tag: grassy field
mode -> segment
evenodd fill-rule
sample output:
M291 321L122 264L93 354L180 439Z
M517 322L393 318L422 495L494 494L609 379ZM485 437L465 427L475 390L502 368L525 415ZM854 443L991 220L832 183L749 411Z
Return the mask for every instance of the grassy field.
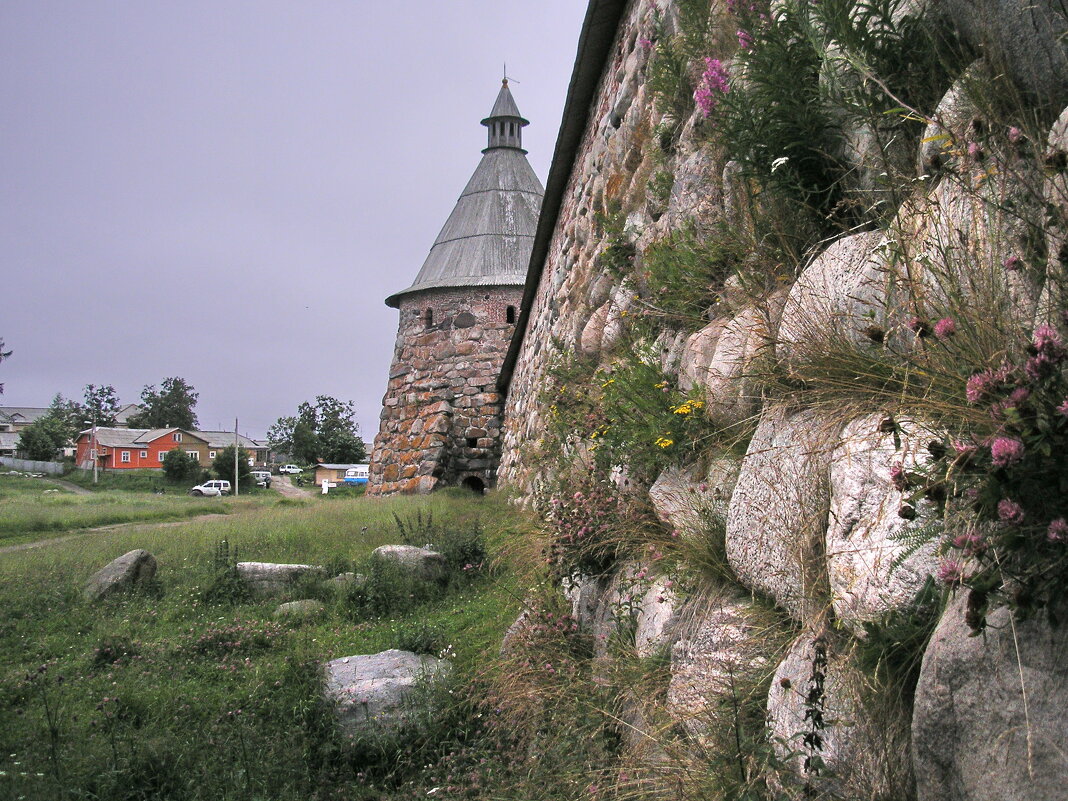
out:
M0 475L0 547L38 539L77 530L124 523L179 520L203 514L227 512L235 508L255 504L260 496L238 499L193 498L179 494L156 495L149 492L134 493L120 490L101 490L89 496L77 495L46 480L21 476Z
M425 498L319 503L285 500L199 503L216 510L229 504L232 515L162 527L129 527L66 540L32 550L0 555L0 799L294 799L426 797L413 776L461 739L474 712L462 691L441 708L435 731L400 754L383 755L372 744L340 742L319 699L319 664L330 659L394 647L454 655L458 686L472 686L487 655L495 656L501 636L521 608L513 571L500 563L457 571L447 591L425 598L393 592L388 610L342 592L307 587L327 604L323 616L302 622L272 618L278 600L253 601L232 590L218 562L219 542L226 540L232 559L325 564L338 571L358 569L375 546L399 541L398 516L410 537L458 537L460 560L480 541L495 552L513 535L514 515L502 502L443 494ZM158 559L158 590L89 606L80 595L88 576L108 561L133 548L147 548ZM25 506L31 503L16 491L11 501ZM81 499L92 510L96 496Z

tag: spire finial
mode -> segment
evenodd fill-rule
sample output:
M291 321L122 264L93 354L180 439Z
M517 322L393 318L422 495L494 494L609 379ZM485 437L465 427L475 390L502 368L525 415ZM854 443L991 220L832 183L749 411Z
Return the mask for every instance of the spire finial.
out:
M502 86L508 86L507 66L505 61L503 66L502 81Z

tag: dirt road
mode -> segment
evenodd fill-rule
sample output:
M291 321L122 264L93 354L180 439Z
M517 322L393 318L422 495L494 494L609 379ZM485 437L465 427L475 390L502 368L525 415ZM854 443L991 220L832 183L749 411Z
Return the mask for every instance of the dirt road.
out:
M293 498L311 498L311 493L304 489L294 486L289 475L280 475L272 477L271 489L276 489L283 497Z

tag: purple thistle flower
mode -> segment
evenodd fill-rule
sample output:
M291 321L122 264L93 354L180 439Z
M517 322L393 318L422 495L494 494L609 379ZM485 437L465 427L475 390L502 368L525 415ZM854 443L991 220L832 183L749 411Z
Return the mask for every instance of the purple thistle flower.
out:
M1013 272L1021 269L1022 265L1021 259L1015 255L1010 255L1004 259L1003 266L1006 271Z
M1037 327L1033 333L1032 341L1039 354L1045 355L1058 362L1065 358L1065 348L1058 332L1053 326L1045 324Z
M1021 524L1026 516L1024 509L1017 503L1007 498L1000 500L997 507L998 516L1001 521L1012 524L1017 525Z
M981 535L974 530L969 530L956 536L952 542L953 546L961 550L965 556L972 556L985 550L986 545Z
M934 326L934 333L936 338L940 340L945 340L952 336L956 333L956 323L951 317L944 317L937 321Z
M1063 416L1068 417L1068 397L1066 397L1059 406L1056 407L1057 412Z
M1022 460L1025 450L1024 444L1016 439L1005 437L997 437L990 446L992 461L996 467L1007 467L1015 464Z
M1008 399L1010 405L1015 406L1020 405L1029 399L1031 392L1027 387L1018 387L1011 392Z
M931 332L931 328L928 322L919 316L913 316L907 321L907 326L921 338L925 337Z
M968 379L966 385L966 398L969 403L975 404L982 400L989 391L991 383L991 378L989 370L972 375Z
M963 577L963 566L958 560L951 558L947 558L942 561L938 568L937 577L941 582L948 585L952 585L960 583Z
M637 43L640 48L644 50L648 50L652 49L653 45L653 41L646 37L642 37L637 40Z
M978 142L973 141L968 143L967 150L969 156L976 160L981 160L984 155L982 147Z
M1050 542L1060 542L1068 540L1068 522L1063 517L1052 520L1047 528L1047 537Z
M744 50L751 50L753 46L753 39L749 32L743 29L738 29L736 33L739 47Z
M1020 128L1016 126L1011 126L1008 130L1008 138L1010 142L1014 144L1020 141L1022 137L1022 132Z
M890 479L892 484L896 490L903 492L908 488L908 479L901 463L894 463L890 468Z
M1039 353L1028 358L1024 366L1024 372L1032 381L1038 381L1052 374L1055 362L1048 354L1043 353Z

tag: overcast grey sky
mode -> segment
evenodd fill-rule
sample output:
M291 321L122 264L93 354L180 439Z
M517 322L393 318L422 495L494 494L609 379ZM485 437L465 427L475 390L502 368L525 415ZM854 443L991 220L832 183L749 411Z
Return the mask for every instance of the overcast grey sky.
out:
M202 428L230 428L238 416L242 432L261 437L274 420L321 393L356 401L363 439L374 438L396 332L398 314L382 300L410 284L486 146L482 119L493 106L505 60L517 105L532 124L523 133L531 164L545 182L586 4L583 0L386 0L1 0L0 7L0 336L14 354L0 365L1 406L45 406L57 391L79 401L85 384L113 384L123 402L137 402L143 385L180 375L201 393L197 410Z

